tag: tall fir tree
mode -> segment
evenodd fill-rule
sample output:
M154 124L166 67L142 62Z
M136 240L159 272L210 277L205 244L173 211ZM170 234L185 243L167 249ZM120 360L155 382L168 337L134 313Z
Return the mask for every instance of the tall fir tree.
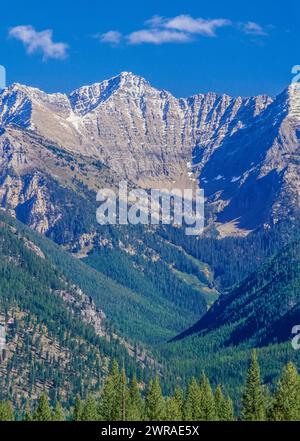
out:
M215 404L215 400L213 392L208 379L204 372L202 372L199 385L200 391L200 419L207 421L213 421L217 419Z
M166 403L165 419L168 421L182 421L182 411L181 404L175 396L170 396L172 397L167 397L165 401Z
M235 419L234 408L233 403L230 397L226 397L225 401L224 414L224 421L235 421Z
M246 383L242 401L243 406L242 411L242 416L244 420L249 421L264 421L266 416L265 405L265 401L262 384L261 383L260 370L259 365L257 359L256 351L253 351L252 353L250 365L247 375Z
M135 376L131 379L129 387L129 394L127 410L127 420L130 421L138 421L142 420L144 412L144 404L139 387L137 381L136 377Z
M75 399L74 407L73 411L72 420L75 421L80 421L82 420L82 416L83 406L82 402L78 394Z
M105 381L100 399L98 405L98 412L101 420L106 421L117 421L122 420L122 412L120 388L120 374L118 364L115 360L110 371L110 372Z
M64 421L65 419L64 412L62 407L59 401L57 401L54 408L52 416L52 421Z
M52 414L48 399L46 393L43 393L39 398L37 407L34 413L33 420L36 421L51 421L52 419Z
M195 421L200 420L201 416L201 395L199 386L195 378L193 376L188 386L187 395L184 404L184 408L183 412L184 418L187 421Z
M217 418L218 420L222 421L226 420L225 418L225 414L226 398L224 397L221 385L219 384L216 389L215 394L215 406Z
M151 421L163 421L165 418L165 401L162 392L158 375L157 374L155 378L150 383L148 392L146 396L145 403L145 419Z
M81 417L82 422L83 421L96 421L99 419L98 417L96 401L94 397L90 394L89 393L83 405Z
M290 362L284 369L281 377L278 383L277 388L275 393L273 405L271 409L270 418L271 420L280 421L300 421L300 379L296 368L294 364Z

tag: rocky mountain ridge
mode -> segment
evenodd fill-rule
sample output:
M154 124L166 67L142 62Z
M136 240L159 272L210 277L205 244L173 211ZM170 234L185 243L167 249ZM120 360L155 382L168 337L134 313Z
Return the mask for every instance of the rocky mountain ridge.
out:
M78 157L82 165L97 161L105 167L111 179L126 179L142 187L190 188L198 183L204 189L207 199L207 221L216 223L222 235L246 232L264 223L271 224L284 214L299 210L299 120L300 95L298 84L293 84L274 100L264 95L247 98L219 95L212 93L195 95L189 98L176 98L168 92L155 89L145 79L124 71L119 75L103 82L77 89L70 94L47 94L37 89L15 84L0 93L0 127L1 175L1 200L4 207L16 197L13 190L5 190L20 186L24 194L24 183L20 184L16 181L7 183L7 176L13 172L18 178L39 173L44 177L46 172L61 184L61 175L69 186L70 173L66 174L56 157L51 159L51 154L44 147L55 146L62 156ZM77 169L73 174L93 191L101 184L103 174L88 166L86 172ZM46 221L38 228L43 232L50 228ZM12 206L18 206L22 201L19 196ZM50 219L54 223L60 214L56 213ZM36 189L36 199L42 200L38 194L39 184ZM43 212L42 201L40 207Z

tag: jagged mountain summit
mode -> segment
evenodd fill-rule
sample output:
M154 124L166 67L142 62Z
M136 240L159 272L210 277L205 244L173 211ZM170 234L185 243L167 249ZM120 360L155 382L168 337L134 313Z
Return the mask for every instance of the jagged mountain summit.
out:
M266 222L275 223L286 218L292 219L299 212L300 204L300 170L299 166L300 150L300 88L298 84L293 84L276 98L253 122L250 126L238 131L231 136L225 138L219 148L215 150L201 171L200 181L206 195L213 205L217 205L219 212L219 222L226 223L236 219L241 228L253 228Z
M37 89L16 84L4 90L0 95L1 159L1 200L4 207L14 199L13 210L18 206L21 192L25 202L27 196L22 177L34 174L45 177L45 173L55 180L69 181L73 174L94 191L97 185L97 170L92 164L98 161L105 166L106 173L115 179L126 179L143 187L189 187L199 182L206 195L209 221L216 224L223 235L232 234L238 231L247 231L265 223L270 224L282 217L299 210L299 123L300 92L297 84L291 86L274 100L264 95L246 98L211 93L195 95L189 98L175 98L171 93L155 89L144 79L128 72L124 72L117 76L94 85L81 87L70 94L47 94ZM87 169L84 174L82 167L66 172L48 150L50 145L61 151L61 155L76 157ZM53 207L52 223L60 216ZM16 192L8 189L7 178L10 188L17 188Z
M5 126L13 124L24 129L33 131L69 150L98 158L126 177L144 184L155 182L186 181L187 171L187 163L191 161L193 149L200 144L210 150L221 142L224 137L246 124L265 108L270 101L269 97L245 98L234 99L225 95L219 96L215 94L197 95L188 99L177 99L168 92L156 90L145 80L130 73L125 72L107 81L78 89L69 95L55 94L48 95L36 89L15 84L6 90L1 96L0 113L1 126Z

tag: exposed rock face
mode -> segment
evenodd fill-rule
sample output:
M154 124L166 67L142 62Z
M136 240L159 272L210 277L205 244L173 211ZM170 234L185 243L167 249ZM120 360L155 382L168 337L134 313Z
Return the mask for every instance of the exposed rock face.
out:
M55 142L65 149L98 158L125 177L137 181L155 181L178 180L181 174L186 175L187 171L186 163L190 161L193 149L199 145L206 150L206 155L226 137L247 124L269 104L271 100L264 96L252 98L232 98L226 95L220 96L215 94L197 95L188 99L177 99L167 92L154 89L147 81L130 73L123 73L118 76L102 83L80 88L67 96L59 94L48 95L36 89L15 84L3 93L0 102L0 120L3 126L14 124L28 130L32 130L46 138Z
M76 90L68 96L63 94L47 94L37 89L15 84L0 94L0 126L3 132L0 138L1 189L0 194L2 205L15 208L31 199L33 218L30 223L42 232L49 230L49 224L61 215L61 208L50 203L37 176L44 176L48 174L62 185L72 188L72 179L82 180L87 187L93 190L97 188L97 174L103 176L103 169L97 171L95 160L105 166L113 182L124 178L143 186L170 187L191 185L191 179L198 179L208 198L208 206L214 220L226 224L236 222L239 228L250 229L264 222L272 222L286 214L287 205L290 211L299 210L299 141L300 107L299 88L294 84L274 100L264 95L250 98L233 98L226 95L201 94L185 99L177 99L168 92L156 90L144 79L125 72L112 79ZM30 185L25 186L23 175L30 176ZM52 211L50 218L47 214L50 206Z
M59 219L61 210L59 207L55 207L49 197L49 194L43 178L39 172L33 172L32 174L21 176L17 176L14 174L6 174L3 178L2 184L0 188L0 200L1 206L15 212L18 218L42 234L46 233L50 227L52 223L54 223Z
M222 144L211 156L202 169L200 183L211 203L219 204L223 202L219 217L220 221L225 222L238 218L240 226L247 228L252 228L266 221L276 222L280 219L296 214L300 208L300 169L299 165L300 143L300 114L299 110L300 100L300 86L292 85L275 99L266 110L257 117L249 127L239 131L230 137L223 140Z

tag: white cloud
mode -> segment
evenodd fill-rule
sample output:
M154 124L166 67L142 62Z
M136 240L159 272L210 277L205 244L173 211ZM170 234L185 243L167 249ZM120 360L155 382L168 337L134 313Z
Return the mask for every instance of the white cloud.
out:
M123 36L119 31L111 30L103 34L97 36L101 42L115 44L117 44L121 42L124 37L128 44L140 44L145 43L156 44L156 45L165 43L186 42L193 41L193 34L201 34L210 37L215 37L217 29L232 24L230 20L224 19L217 19L207 20L200 18L194 18L188 15L181 15L171 18L166 18L156 15L145 22L145 28L130 33L130 34Z
M233 23L229 20L225 19L212 19L194 18L188 15L180 15L168 20L164 23L165 28L174 29L181 31L184 31L188 33L195 34L201 34L210 37L216 36L215 32L218 28L231 25Z
M249 21L243 25L243 29L246 34L254 35L258 35L263 36L267 35L267 33L260 24L253 22Z
M10 29L9 36L21 41L24 45L28 54L32 54L36 52L42 53L44 61L51 58L56 59L63 59L67 57L68 44L60 42L58 43L53 42L53 31L49 29L42 31L36 31L34 27L30 25L21 25Z
M246 23L235 23L228 19L222 18L208 19L200 18L195 18L189 15L182 14L171 18L167 18L157 15L155 15L144 23L145 27L141 29L124 36L120 32L112 30L99 36L100 41L113 44L118 44L124 39L129 44L135 45L144 43L157 44L183 42L190 42L198 35L202 35L208 37L216 37L216 33L218 29L228 26L236 27L243 32L250 35L267 35L262 26L257 23L250 21Z
M153 16L145 22L145 25L153 27L159 27L165 20L162 16L156 15Z
M122 34L118 31L111 30L99 36L100 40L101 41L106 43L117 44L121 42L122 38Z
M137 44L148 43L157 44L177 42L187 42L191 40L191 38L187 33L170 30L156 29L144 29L146 30L141 30L133 32L127 36L128 44Z

